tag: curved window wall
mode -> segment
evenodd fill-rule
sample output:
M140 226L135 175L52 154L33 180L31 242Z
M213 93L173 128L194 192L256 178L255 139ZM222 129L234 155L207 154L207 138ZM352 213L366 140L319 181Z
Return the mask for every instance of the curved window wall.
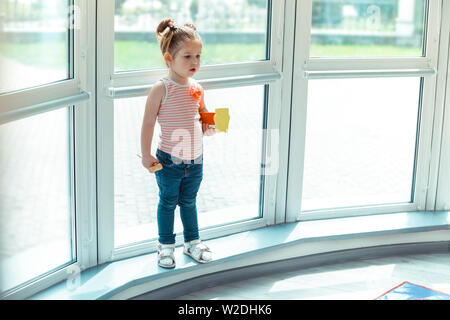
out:
M156 251L157 230L155 222L158 190L154 178L140 164L140 131L146 97L153 84L168 73L153 33L161 18L172 17L179 24L190 21L196 24L204 42L202 67L195 78L204 86L208 110L228 106L230 113L230 131L204 138L204 180L198 196L199 222L202 239L206 240L280 223L397 212L448 210L447 143L449 95L445 78L448 67L449 2L436 0L335 1L331 0L280 1L260 0L211 1L109 0L23 1L3 0L0 7L0 298L26 298L61 281L71 290L80 286L80 272L94 266ZM181 224L177 216L177 243L182 244ZM158 133L156 128L153 151L156 147Z

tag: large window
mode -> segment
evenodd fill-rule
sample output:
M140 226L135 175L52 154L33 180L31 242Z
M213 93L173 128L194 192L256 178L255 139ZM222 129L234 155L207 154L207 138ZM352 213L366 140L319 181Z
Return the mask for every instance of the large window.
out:
M260 170L262 134L261 128L263 119L265 90L263 86L213 90L207 91L206 98L210 106L227 106L233 120L230 125L228 133L219 133L214 136L204 138L204 177L198 196L197 202L200 228L202 229L260 217L261 185ZM158 234L156 219L159 192L154 175L150 175L142 168L141 161L136 155L140 153L140 127L135 125L142 121L146 98L121 99L115 101L115 157L114 183L115 187L115 246L119 247L128 244L156 238ZM182 228L178 206L176 210L175 232L181 234ZM152 150L155 155L159 134L159 125L156 126Z
M213 112L217 108L228 107L231 120L228 132L204 138L204 176L197 200L200 232L203 239L260 226L272 222L273 211L264 203L264 194L268 184L274 189L274 179L267 183L262 168L266 158L267 122L277 123L278 105L272 102L278 94L280 88L270 84L281 76L274 67L275 62L281 65L281 51L274 47L274 35L279 39L283 31L280 24L273 25L273 16L281 17L285 6L280 2L265 0L206 1L200 0L184 1L128 0L116 1L114 6L106 1L101 1L102 15L99 22L101 35L98 45L101 59L98 71L101 87L106 87L110 97L100 96L98 117L99 131L99 193L102 200L99 205L100 243L100 261L107 261L153 250L158 234L156 219L159 192L154 175L150 175L142 166L136 154L140 154L140 132L146 99L151 85L168 74L155 34L159 21L170 16L179 26L190 21L195 24L203 40L202 67L195 77L205 87L205 101L208 109ZM183 239L178 206L175 211L176 218L175 231ZM152 149L155 156L159 138L158 126L154 132Z
M230 123L228 132L204 138L204 174L197 201L201 239L207 240L280 223L397 212L448 210L450 184L448 175L449 85L446 81L449 65L450 2L438 0L232 0L228 1L212 0L0 0L0 298L24 299L63 280L70 290L81 284L78 272L104 263L155 252L158 234L157 223L158 188L154 176L142 167L139 157L141 125L147 97L152 84L168 74L154 32L161 19L171 17L179 24L193 22L204 39L202 67L195 77L205 88L205 99L208 110L229 107ZM183 243L182 226L177 207L175 229L178 246ZM156 152L160 129L157 125L153 138L152 152Z
M311 57L338 56L406 56L424 56L424 48L426 8L427 0L387 0L379 1L345 0L340 1L328 0L313 0L312 15L311 46Z
M71 107L58 110L0 125L0 142L2 149L0 156L0 282L0 292L6 291L74 261L76 257L73 228L74 220L72 200L73 182L71 169L72 165L71 120Z
M414 181L417 127L420 103L421 81L416 78L392 78L380 79L345 79L317 80L309 82L305 161L302 211L351 206L413 202L412 193Z
M422 210L431 205L427 199L430 159L423 153L431 148L430 141L433 132L434 92L436 84L435 74L437 50L436 42L432 41L434 30L429 23L437 19L440 4L436 1L414 0L409 1L397 0L376 1L354 0L337 1L329 0L315 0L297 3L296 48L295 64L304 70L304 77L294 77L293 88L293 103L290 152L288 203L288 220L315 219L398 211Z
M73 12L77 7L71 6L72 1L30 0L23 1L1 0L0 6L0 94L66 79L73 78L72 64L68 63L73 51L73 46L71 40L73 29L68 28L73 21L67 17L73 17Z
M0 204L0 297L19 298L27 297L42 289L42 284L50 285L67 277L69 268L78 268L91 266L91 262L79 253L89 251L91 243L80 246L80 239L94 238L88 231L84 237L78 237L79 226L89 223L78 211L85 213L86 218L90 213L83 209L84 196L79 187L88 184L77 172L88 172L88 168L83 161L83 152L87 139L79 139L79 128L84 127L86 131L90 131L83 119L87 110L82 103L89 99L89 94L83 91L86 86L86 78L80 78L80 71L85 70L87 52L82 60L80 49L86 37L82 34L87 28L87 24L81 24L81 3L76 0L57 1L49 0L0 1Z
M162 19L170 17L180 24L190 21L196 25L204 43L204 49L202 53L202 65L220 64L236 62L264 60L267 58L268 31L268 0L257 0L253 1L241 0L228 1L216 0L172 0L168 1L152 0L121 0L115 2L115 67L116 71L165 67L157 39L155 35L156 28Z

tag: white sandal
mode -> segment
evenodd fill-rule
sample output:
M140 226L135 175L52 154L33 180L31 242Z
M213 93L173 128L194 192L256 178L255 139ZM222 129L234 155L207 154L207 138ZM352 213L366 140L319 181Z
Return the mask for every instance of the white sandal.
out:
M160 267L167 268L175 268L176 263L175 262L174 252L175 248L175 244L168 244L170 245L164 244L158 244L158 264Z
M212 253L208 246L207 246L200 240L193 240L185 243L183 252L187 255L194 259L196 261L200 263L208 263L212 261Z

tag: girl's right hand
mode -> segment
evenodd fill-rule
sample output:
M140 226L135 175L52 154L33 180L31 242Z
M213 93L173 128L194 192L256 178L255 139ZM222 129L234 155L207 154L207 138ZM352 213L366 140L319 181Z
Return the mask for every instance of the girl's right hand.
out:
M154 157L151 155L143 157L142 158L142 165L147 169L148 169L153 166L154 163L159 163L158 159Z

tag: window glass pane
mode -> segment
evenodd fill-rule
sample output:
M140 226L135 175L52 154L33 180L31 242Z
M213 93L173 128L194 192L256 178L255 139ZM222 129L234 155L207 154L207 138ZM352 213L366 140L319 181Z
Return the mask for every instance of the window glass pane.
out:
M420 87L420 78L378 78L370 79L314 80L309 83L307 125L302 211L329 208L395 203L407 203L412 201L413 176L414 170Z
M339 1L331 0L313 0L313 5L311 39L311 57L362 56L422 56L424 50L423 45L427 0L343 0Z
M216 108L228 107L230 115L229 131L211 136L204 136L203 141L204 147L203 178L197 198L199 229L256 218L260 216L259 206L260 200L261 140L265 90L263 86L215 90L205 91L205 99L208 109L213 112ZM159 196L155 176L142 167L141 160L135 155L140 153L140 133L146 98L140 98L115 100L115 172L115 247L140 241L157 238L158 234L156 217ZM160 128L157 122L152 143L152 153L155 157L160 133ZM178 205L175 211L175 233L183 233Z
M0 254L0 291L4 291L23 283L57 268L74 261L72 242L71 185L71 156L69 140L69 112L67 108L57 110L6 124L0 125Z
M3 93L37 86L73 77L70 64L69 46L73 47L69 42L69 36L74 25L69 26L69 21L75 21L77 10L75 6L69 6L70 1L34 0L1 0L0 5L0 93Z
M231 1L215 0L115 0L115 71L166 67L155 34L156 28L162 19L170 17L180 24L190 21L195 24L203 40L202 64L218 64L249 61L264 60L268 58L266 54L266 46L268 34L268 0L235 0Z

